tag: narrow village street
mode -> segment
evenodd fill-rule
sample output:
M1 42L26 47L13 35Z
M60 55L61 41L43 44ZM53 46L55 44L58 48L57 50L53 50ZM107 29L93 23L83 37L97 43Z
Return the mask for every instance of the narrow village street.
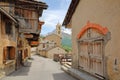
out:
M119 53L120 45L119 37L120 31L119 33L120 27L120 0L0 0L0 80L120 80L120 51Z
M16 71L11 74L10 75L3 78L0 80L77 80L67 74L61 70L59 63L53 61L53 60L46 58L41 57L36 55L33 55L31 60L29 60L27 65Z

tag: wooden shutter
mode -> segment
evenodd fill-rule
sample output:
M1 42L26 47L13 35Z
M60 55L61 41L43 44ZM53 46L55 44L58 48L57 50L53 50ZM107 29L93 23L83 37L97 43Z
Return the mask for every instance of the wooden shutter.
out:
M6 61L7 53L7 49L6 46L3 50L3 63L7 62Z
M12 47L10 49L10 59L15 59L15 49L16 48Z

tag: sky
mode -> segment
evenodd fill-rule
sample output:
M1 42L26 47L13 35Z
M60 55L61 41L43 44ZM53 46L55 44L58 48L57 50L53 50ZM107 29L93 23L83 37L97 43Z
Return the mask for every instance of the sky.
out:
M62 25L63 22L68 9L70 4L71 0L40 0L44 2L48 5L48 9L43 11L42 17L40 19L41 21L45 21L45 23L42 27L41 34L44 35L48 34L48 33L53 31L53 29L54 31L58 22ZM71 30L70 29L66 29L63 27L62 26L62 30L65 30L63 31L69 34L71 34Z

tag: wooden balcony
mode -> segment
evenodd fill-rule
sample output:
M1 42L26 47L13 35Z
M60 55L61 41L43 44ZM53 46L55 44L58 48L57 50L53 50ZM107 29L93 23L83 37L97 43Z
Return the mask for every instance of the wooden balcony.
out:
M25 33L24 36L26 38L33 38L33 35L31 34Z
M30 45L32 46L36 46L39 45L39 41L31 41Z
M38 30L41 30L42 26L45 22L41 21L39 21Z

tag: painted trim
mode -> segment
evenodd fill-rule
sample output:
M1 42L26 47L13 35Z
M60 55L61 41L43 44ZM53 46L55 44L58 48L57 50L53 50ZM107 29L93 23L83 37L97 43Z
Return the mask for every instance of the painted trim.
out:
M105 35L109 32L107 28L106 27L102 27L101 25L93 23L91 23L88 21L86 25L85 25L77 36L77 39L80 39L83 34L89 29L91 29L89 28L95 29L100 33L104 35Z

